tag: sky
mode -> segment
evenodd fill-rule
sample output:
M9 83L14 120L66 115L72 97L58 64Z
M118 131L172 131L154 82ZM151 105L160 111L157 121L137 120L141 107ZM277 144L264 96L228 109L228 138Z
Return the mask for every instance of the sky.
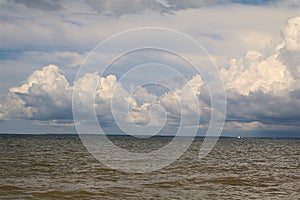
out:
M122 1L106 0L88 0L76 1L54 0L43 1L31 0L1 0L0 8L0 133L75 133L72 106L72 96L83 108L76 111L82 116L88 116L89 106L95 111L98 122L106 133L126 132L129 125L134 125L136 133L142 132L147 128L167 134L175 133L182 125L187 131L197 129L199 134L205 134L214 110L211 97L214 92L210 90L209 85L203 74L199 74L190 64L177 55L160 50L146 49L131 52L116 59L112 52L99 49L89 56L91 51L100 43L110 37L123 31L148 27L158 27L179 32L191 38L203 47L211 60L217 67L220 78L224 88L226 95L226 116L222 135L226 136L285 137L300 137L300 0L190 0L184 1L172 0L126 0ZM130 40L112 43L110 49L129 48L140 40L134 37ZM194 51L185 50L188 57L198 59L200 63L206 63L208 56ZM180 41L162 36L157 40L170 41L177 47L181 45ZM108 64L103 61L115 59L103 74L98 72ZM155 36L149 31L144 33L143 38L146 42ZM156 79L156 83L140 85L150 78ZM79 72L84 67L89 70ZM142 64L142 68L133 68ZM93 96L96 100L91 103ZM184 116L184 123L180 122Z

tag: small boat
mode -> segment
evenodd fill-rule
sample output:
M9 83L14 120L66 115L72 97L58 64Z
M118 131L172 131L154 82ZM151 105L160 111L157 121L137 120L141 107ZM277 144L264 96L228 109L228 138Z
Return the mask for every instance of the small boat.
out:
M241 139L241 136L237 136L237 139Z

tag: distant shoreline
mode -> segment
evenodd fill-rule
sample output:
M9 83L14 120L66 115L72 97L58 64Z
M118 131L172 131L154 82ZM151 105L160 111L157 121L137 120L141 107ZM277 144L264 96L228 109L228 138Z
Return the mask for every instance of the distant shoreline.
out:
M79 134L75 133L0 133L0 136L79 136ZM300 137L266 137L260 136L262 137L256 136L243 136L239 138L235 136L221 136L218 138L223 139L300 139ZM143 137L141 137L141 135L137 136L132 136L124 134L105 134L105 136L111 137L132 137L144 139L143 138L144 136L146 140L147 136L148 135L143 135ZM160 138L159 137L171 138L175 136L173 135L157 135L148 137ZM103 134L83 134L86 136L104 136ZM204 139L206 137L204 136L195 136L195 138L200 138ZM181 138L190 137L194 137L192 136L176 136ZM207 137L210 138L216 138L214 137Z

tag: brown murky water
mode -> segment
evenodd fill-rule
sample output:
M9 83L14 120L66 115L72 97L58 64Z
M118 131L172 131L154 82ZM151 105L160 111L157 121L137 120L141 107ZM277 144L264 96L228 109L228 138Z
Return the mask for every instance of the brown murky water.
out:
M92 157L86 150L77 136L52 136L0 135L0 199L300 199L300 140L286 139L220 139L217 145L209 155L201 160L197 158L202 139L196 139L187 152L178 160L169 166L161 170L144 174L125 173L108 168ZM148 140L141 140L128 137L117 136L111 138L115 144L119 144L121 147L139 151L147 151L152 148L159 147L167 143L172 138L158 137Z

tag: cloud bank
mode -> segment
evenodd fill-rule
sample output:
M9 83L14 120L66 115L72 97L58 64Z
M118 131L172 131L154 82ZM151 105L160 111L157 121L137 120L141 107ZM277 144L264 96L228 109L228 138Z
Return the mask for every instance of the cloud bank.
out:
M300 55L299 47L300 31L300 17L295 17L288 20L282 31L283 38L282 42L269 51L264 52L248 51L244 57L231 59L229 69L221 69L221 73L227 89L228 113L227 121L231 121L252 122L256 121L262 124L290 125L299 128L300 116L300 101L299 97L300 85L299 73L300 65L300 61L299 56L294 55ZM294 58L292 59L285 59L287 58Z
M278 0L188 0L184 1L178 0L125 0L121 1L115 0L87 0L83 1L74 1L73 4L78 4L83 7L87 7L95 11L100 14L112 15L117 17L128 14L143 12L149 10L161 13L172 13L173 11L191 9L197 9L203 7L207 7L217 5L227 5L238 4L255 6L261 6L268 5L277 6L281 5L290 6L299 6L297 0L288 0L284 1ZM72 9L72 6L65 1L59 0L38 1L34 0L9 0L8 2L15 4L23 5L31 9L36 9L44 11L58 11L64 9Z
M64 67L77 67L82 60L85 54L64 51L64 45L69 44L73 45L74 41L85 41L76 45L84 45L87 50L94 41L90 39L90 34L85 34L95 30L95 38L104 38L108 33L103 31L106 24L102 25L98 32L89 20L95 20L94 15L114 16L126 21L120 29L129 28L128 24L134 17L137 21L136 13L152 11L160 13L174 13L182 18L175 18L170 14L168 19L184 19L179 24L189 24L195 17L203 17L199 11L196 16L194 9L226 4L235 5L278 5L281 1L187 1L183 2L175 1L130 1L130 7L128 2L104 1L100 2L86 0L70 6L66 1L41 1L35 4L30 1L10 1L6 7L12 4L27 9L23 12L34 9L43 12L57 12L64 13L67 17L55 17L48 21L43 18L36 20L36 13L21 19L18 15L2 18L3 32L3 48L10 48L15 45L26 46L33 41L28 40L32 35L37 45L18 58L25 56L35 57L42 64L46 59L49 64L58 57L63 66L49 65L32 73L20 87L11 87L8 94L0 96L0 120L20 119L33 120L59 120L57 121L72 120L71 102L74 85L60 70ZM293 17L287 21L281 32L282 40L279 44L273 45L260 51L254 50L246 52L244 56L231 59L228 65L220 70L226 88L228 101L227 118L226 128L250 129L261 128L271 129L288 128L299 130L300 90L299 86L300 70L300 17ZM145 88L138 90L134 95L118 82L117 75L113 74L101 77L96 73L91 73L79 78L76 83L81 89L79 98L85 103L89 101L86 97L90 96L94 86L99 82L96 92L96 102L95 107L100 122L110 126L113 120L110 107L113 88L118 87L119 108L121 114L124 104L130 104L130 113L123 112L125 118L139 124L148 124L150 119L149 112L152 105L159 104L165 108L168 118L167 122L170 126L178 124L180 112L188 113L192 119L196 110L192 104L183 108L179 108L177 98L187 98L186 89L187 85L179 85L175 91L162 94L152 93ZM229 26L246 28L241 24L226 24L227 31L219 32L224 29L220 23L216 25L209 19L203 29L217 30L218 34L212 33L195 33L200 41L204 38L216 44L224 44L231 37L239 38L251 47L253 43L264 44L268 39L268 35L250 28L244 32L237 32ZM190 78L187 82L199 99L204 122L198 122L201 126L209 120L209 96L205 90L205 85L200 76L196 75ZM35 51L39 44L45 46L58 45L62 51L48 52ZM160 109L152 115L153 123L159 124L162 114ZM17 40L14 44L7 39L15 31ZM162 24L167 24L160 15L150 14L151 17L158 18ZM78 12L80 6L84 12L79 15L88 17L82 18L72 14ZM21 34L16 27L21 27L32 32ZM47 22L56 29L49 30L42 25ZM185 29L191 32L195 31L191 25L186 25ZM292 1L285 1L286 6L298 5ZM35 24L29 30L28 26L29 22ZM73 37L73 33L79 33L83 33ZM112 29L118 30L113 23ZM104 21L109 19L101 16ZM62 38L55 37L58 33ZM228 42L230 47L235 45Z

